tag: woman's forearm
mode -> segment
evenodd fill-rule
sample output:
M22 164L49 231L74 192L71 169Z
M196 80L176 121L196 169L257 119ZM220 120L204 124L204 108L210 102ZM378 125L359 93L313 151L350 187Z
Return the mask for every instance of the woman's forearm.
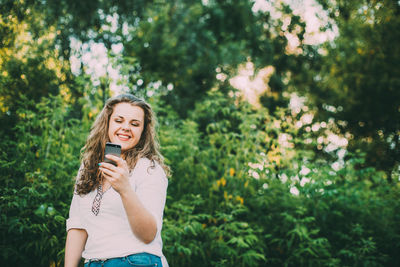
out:
M130 187L128 190L124 190L121 194L121 198L127 215L130 226L134 234L142 241L147 244L153 241L156 235L157 231L157 226L156 221L153 215L145 208L136 194Z
M86 230L80 229L70 229L67 234L66 244L65 249L65 267L77 267L82 257L82 253L84 249L86 243L87 237L88 236Z

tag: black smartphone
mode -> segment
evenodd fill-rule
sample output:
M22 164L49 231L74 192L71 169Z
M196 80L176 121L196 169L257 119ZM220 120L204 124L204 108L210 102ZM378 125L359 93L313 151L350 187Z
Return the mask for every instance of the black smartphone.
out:
M115 166L117 166L116 162L113 161L105 157L107 154L111 154L116 156L119 157L121 156L121 145L116 144L108 142L107 142L105 147L104 158L104 162L110 163L114 165Z

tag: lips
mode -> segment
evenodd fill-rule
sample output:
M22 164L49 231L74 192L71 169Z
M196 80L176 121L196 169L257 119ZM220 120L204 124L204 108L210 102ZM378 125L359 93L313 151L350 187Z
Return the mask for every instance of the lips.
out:
M122 141L127 141L132 137L130 135L122 134L117 134L118 139Z

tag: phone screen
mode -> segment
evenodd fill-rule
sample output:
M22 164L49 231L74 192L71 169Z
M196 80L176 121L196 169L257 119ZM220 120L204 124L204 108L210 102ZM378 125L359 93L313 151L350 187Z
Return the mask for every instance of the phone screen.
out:
M119 157L120 157L121 153L121 146L117 144L107 142L106 144L104 156L104 162L110 163L116 166L117 166L116 162L112 161L113 160L108 159L105 157L107 154L111 154L116 156Z

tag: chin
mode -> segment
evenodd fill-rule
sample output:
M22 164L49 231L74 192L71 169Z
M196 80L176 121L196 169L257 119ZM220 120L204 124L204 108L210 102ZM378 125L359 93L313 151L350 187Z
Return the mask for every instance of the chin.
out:
M123 145L121 143L121 151L126 151L133 148L135 146L133 145L125 145L127 144Z

